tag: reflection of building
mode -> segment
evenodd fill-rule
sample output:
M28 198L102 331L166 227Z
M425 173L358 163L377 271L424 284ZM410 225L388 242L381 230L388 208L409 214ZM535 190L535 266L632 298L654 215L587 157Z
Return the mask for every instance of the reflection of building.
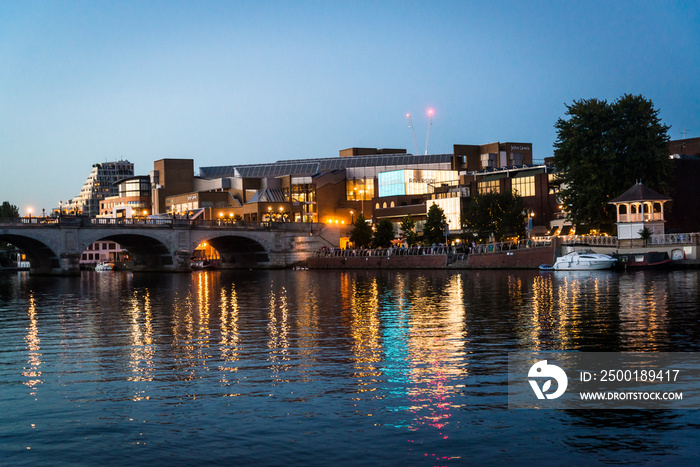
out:
M68 214L83 215L91 217L96 217L100 212L100 202L105 198L118 195L117 182L134 175L134 164L125 160L119 161L100 163L94 164L91 172L81 190L80 195L67 202L62 208L63 214Z

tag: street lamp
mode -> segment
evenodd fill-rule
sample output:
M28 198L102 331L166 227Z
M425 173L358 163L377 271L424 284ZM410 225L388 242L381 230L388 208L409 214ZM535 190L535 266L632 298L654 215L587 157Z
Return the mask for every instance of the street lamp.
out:
M350 210L351 218L351 224L355 225L354 224L354 211L352 210Z

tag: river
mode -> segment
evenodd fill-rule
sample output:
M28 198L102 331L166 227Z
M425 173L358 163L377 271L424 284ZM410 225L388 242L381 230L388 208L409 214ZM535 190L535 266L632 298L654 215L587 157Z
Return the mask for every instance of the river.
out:
M87 272L72 278L30 276L26 273L0 273L0 457L6 465L194 464L263 465L458 465L482 464L557 465L562 463L667 465L692 463L700 456L700 413L696 410L508 410L508 354L530 350L698 352L700 328L699 271L541 273L537 271L214 271L164 275L123 272Z

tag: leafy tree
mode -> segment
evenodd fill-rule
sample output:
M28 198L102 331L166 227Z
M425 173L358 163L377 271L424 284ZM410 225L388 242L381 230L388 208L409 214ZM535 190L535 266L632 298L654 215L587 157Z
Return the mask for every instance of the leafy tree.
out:
M391 242L395 237L395 233L393 223L388 219L385 218L380 220L376 226L376 229L374 233L372 243L374 247L378 247L387 248L391 246Z
M427 218L423 228L423 240L425 244L430 245L434 243L438 244L444 240L444 224L446 220L443 209L436 204L433 204L428 210Z
M350 240L356 247L360 248L369 246L372 240L372 229L367 223L362 213L360 213L354 223L350 233Z
M0 218L10 219L19 218L19 211L17 206L11 204L5 200L0 208Z
M647 227L644 227L644 228L638 231L638 233L641 239L643 239L645 247L647 245L649 240L650 240L652 235L652 231Z
M404 217L400 225L400 228L402 232L402 237L409 246L413 246L416 242L417 234L415 231L416 222L409 213L408 215Z
M554 153L554 164L561 175L562 187L560 195L574 225L611 231L614 223L614 208L607 204L610 199L616 197L638 181L661 192L667 191L667 182L671 168L667 152L668 126L662 124L652 102L641 96L625 95L611 104L599 99L580 100L567 107L568 120L558 119L555 125L558 133Z
M476 233L478 239L487 239L493 234L496 240L500 241L509 236L524 236L526 217L521 197L510 190L502 193L490 192L473 196L465 212L462 222L464 228Z

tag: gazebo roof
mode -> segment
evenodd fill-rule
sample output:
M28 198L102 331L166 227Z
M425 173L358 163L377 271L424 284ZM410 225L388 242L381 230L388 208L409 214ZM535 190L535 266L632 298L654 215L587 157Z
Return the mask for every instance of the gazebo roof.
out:
M609 201L609 204L632 202L653 201L670 201L670 198L655 191L641 183L637 183L629 189L619 196Z

